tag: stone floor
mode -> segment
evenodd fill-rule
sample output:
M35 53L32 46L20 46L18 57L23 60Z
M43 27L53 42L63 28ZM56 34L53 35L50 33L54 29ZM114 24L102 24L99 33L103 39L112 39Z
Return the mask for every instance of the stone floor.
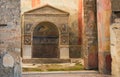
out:
M99 72L93 71L79 71L81 72L75 71L77 72L49 72L35 73L30 72L32 73L23 73L23 77L113 77L109 75L104 75L97 73Z

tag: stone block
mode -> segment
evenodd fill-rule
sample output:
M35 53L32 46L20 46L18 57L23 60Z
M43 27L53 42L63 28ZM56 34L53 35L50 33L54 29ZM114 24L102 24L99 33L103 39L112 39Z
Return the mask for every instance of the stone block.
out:
M3 57L3 66L6 67L13 67L14 65L14 61L13 57L9 54L5 54Z
M120 22L116 22L112 24L110 30L111 34L110 32L111 36L111 49L112 63L112 73L113 77L120 77ZM118 19L117 18L117 20L118 20Z
M0 63L0 77L22 77L20 76L22 74L17 72L20 70L18 68L18 71L14 72L14 66L15 68L17 63L19 66L19 68L21 68L20 63L22 61L16 59L19 58L20 58L21 44L21 33L20 18L20 0L3 0L1 1L0 2L1 7L0 10L0 24L4 24L7 26L0 25L0 51L1 52L0 55L1 58ZM15 73L19 74L19 76L14 76L14 74L17 74ZM8 52L3 52L6 51Z
M69 59L69 48L67 47L60 47L60 59Z
M31 47L32 49L31 45L24 45L23 48L23 52L24 50L23 55L23 59L31 59L32 57L32 51Z

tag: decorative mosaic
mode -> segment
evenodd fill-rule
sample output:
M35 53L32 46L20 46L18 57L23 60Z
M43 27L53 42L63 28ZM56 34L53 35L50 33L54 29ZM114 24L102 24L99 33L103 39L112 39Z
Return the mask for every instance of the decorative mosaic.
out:
M25 35L24 38L24 45L31 45L31 35Z
M68 45L69 43L69 36L67 35L61 35L61 39L60 44L63 45Z
M24 30L25 34L30 34L31 32L31 28L33 24L29 23L25 23Z

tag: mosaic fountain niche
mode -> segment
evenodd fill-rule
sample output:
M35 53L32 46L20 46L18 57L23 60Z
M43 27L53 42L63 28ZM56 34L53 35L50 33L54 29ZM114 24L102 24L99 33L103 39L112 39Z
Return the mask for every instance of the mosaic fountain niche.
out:
M44 5L46 6L39 7L35 9L33 9L24 13L22 17L22 28L23 32L22 42L22 55L23 59L27 59L42 58L50 58L65 59L69 59L69 38L68 23L69 13L59 9L53 7L49 5Z
M36 26L33 32L33 36L32 51L32 58L59 58L59 32L56 26L53 24L49 22L43 22L39 24L37 25L39 26Z

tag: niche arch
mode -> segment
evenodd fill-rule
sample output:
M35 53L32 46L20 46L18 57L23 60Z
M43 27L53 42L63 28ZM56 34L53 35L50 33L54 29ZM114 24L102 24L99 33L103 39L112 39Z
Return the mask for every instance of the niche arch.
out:
M59 56L59 31L55 24L54 24L50 22L45 21L47 22L41 22L36 26L35 27L33 31L32 41L33 39L32 44L32 58L58 58Z
M28 11L23 13L22 19L23 17L22 22L22 49L23 47L22 51L22 55L23 59L41 58L56 58L65 59L69 59L69 32L68 27L69 27L68 25L69 13L60 9L54 7L50 5L46 5L39 7ZM45 40L46 42L48 37L49 38L53 38L51 37L56 37L53 39L57 38L57 40L56 45L55 43L55 39L53 43L54 44L55 44L57 49L57 53L53 53L52 52L52 49L51 51L52 55L53 54L56 54L55 56L50 56L50 53L43 56L39 56L41 54L43 53L38 53L39 54L39 55L33 55L34 54L33 51L36 44L36 48L37 47L37 44L44 45L42 44L47 45L47 42L45 44ZM42 42L35 42L34 38L35 39L37 39L37 36L41 37ZM44 46L42 50L48 49L52 48L51 46L50 48L46 46L46 48ZM41 46L39 47L38 46L38 50L37 49L35 50L36 54L37 54L37 51L38 51ZM38 26L41 25L44 24L45 24L49 26L42 25L44 26ZM41 32L39 31L40 27L42 31ZM40 39L39 39L35 41L40 41ZM47 53L49 52L46 50L46 54ZM54 47L53 45L53 49L54 50L55 50ZM49 24L51 25L48 25Z

